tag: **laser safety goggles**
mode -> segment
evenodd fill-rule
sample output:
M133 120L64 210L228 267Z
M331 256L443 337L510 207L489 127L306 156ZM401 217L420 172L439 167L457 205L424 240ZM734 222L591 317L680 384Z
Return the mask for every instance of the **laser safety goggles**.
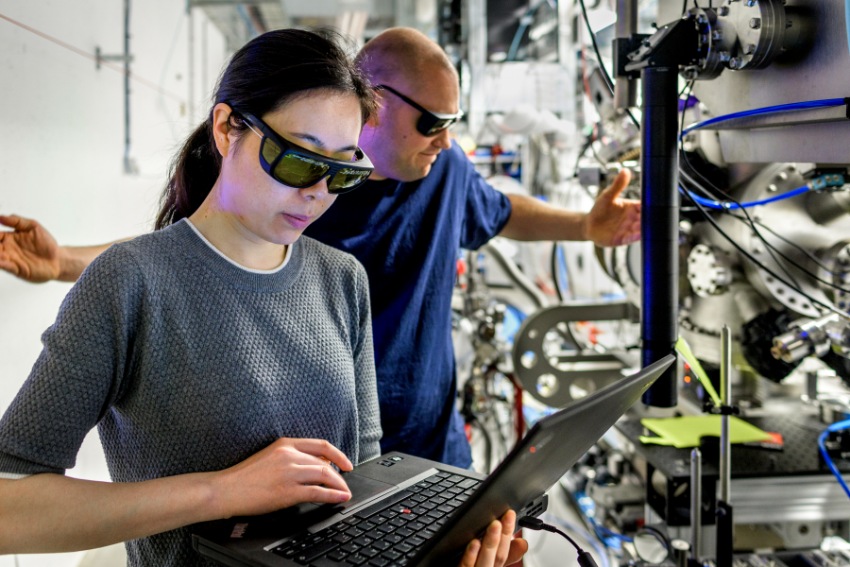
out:
M328 193L339 194L353 190L365 182L375 167L359 147L354 152L355 161L336 160L306 149L283 138L260 119L250 113L233 110L235 115L244 120L249 129L261 138L259 155L260 163L265 172L277 181L293 188L311 187L327 176Z
M392 93L409 105L421 112L421 114L416 126L418 132L424 136L433 136L438 134L452 126L462 118L463 112L461 111L456 114L442 114L434 113L426 109L408 97L389 86L381 84L376 86L376 88L386 90Z

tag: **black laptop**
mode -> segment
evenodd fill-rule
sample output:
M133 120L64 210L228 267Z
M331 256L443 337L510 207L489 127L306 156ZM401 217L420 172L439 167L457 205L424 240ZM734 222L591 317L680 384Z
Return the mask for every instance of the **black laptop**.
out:
M470 539L480 536L485 526L511 508L520 516L537 516L546 509L546 493L653 383L676 359L671 354L641 370L538 421L489 476L400 453L389 453L359 465L344 475L353 497L343 505L304 504L261 516L232 518L192 526L193 547L203 556L227 566L285 567L400 566L443 567L456 565Z

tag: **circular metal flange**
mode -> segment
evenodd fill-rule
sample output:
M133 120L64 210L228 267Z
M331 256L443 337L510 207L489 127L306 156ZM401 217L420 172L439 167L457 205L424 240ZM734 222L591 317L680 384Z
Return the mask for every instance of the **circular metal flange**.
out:
M687 267L687 276L692 289L699 297L708 297L724 293L733 279L729 260L723 251L716 252L706 244L699 244L694 246L688 256Z
M709 80L718 77L725 67L725 62L721 56L722 51L719 47L723 32L717 24L717 13L713 10L706 10L699 8L693 8L687 13L692 17L698 32L697 64L684 67L681 75L687 80Z
M728 67L735 70L758 69L766 67L795 43L798 37L798 30L789 31L794 25L787 16L784 2L744 0L739 2L735 2L718 10L717 26L720 30L721 38L717 45L721 51Z
M513 359L514 372L523 388L537 400L550 407L563 407L621 378L623 369L627 366L624 361L625 357L610 353L598 353L576 339L569 326L569 322L634 319L634 309L629 303L615 303L563 305L543 309L526 318L514 338Z

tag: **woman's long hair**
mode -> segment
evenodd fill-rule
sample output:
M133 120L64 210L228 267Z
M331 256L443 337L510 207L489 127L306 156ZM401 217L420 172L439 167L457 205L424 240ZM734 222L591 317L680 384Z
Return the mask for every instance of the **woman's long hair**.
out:
M373 91L368 81L343 48L344 40L335 32L285 29L267 32L251 40L234 54L218 82L213 105L223 102L234 108L260 116L278 109L305 92L318 89L355 94L360 101L363 123L375 112L376 103ZM172 163L169 172L169 180L163 193L155 227L160 229L194 213L207 197L220 173L221 159L212 136L212 108L207 118L188 138ZM231 127L239 131L247 128L242 121L232 120Z

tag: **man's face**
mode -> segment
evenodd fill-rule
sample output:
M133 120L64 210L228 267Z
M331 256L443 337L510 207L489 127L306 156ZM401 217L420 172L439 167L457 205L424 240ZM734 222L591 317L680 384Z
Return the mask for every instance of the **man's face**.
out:
M379 90L380 106L376 120L372 120L364 126L360 139L360 145L376 167L371 179L391 178L401 181L412 181L426 177L441 150L450 148L449 130L445 130L433 136L424 136L415 128L422 113L394 94L385 90ZM458 112L459 89L456 75L448 70L439 70L414 78L397 78L385 81L386 85L396 90L432 112L443 114L454 114Z

